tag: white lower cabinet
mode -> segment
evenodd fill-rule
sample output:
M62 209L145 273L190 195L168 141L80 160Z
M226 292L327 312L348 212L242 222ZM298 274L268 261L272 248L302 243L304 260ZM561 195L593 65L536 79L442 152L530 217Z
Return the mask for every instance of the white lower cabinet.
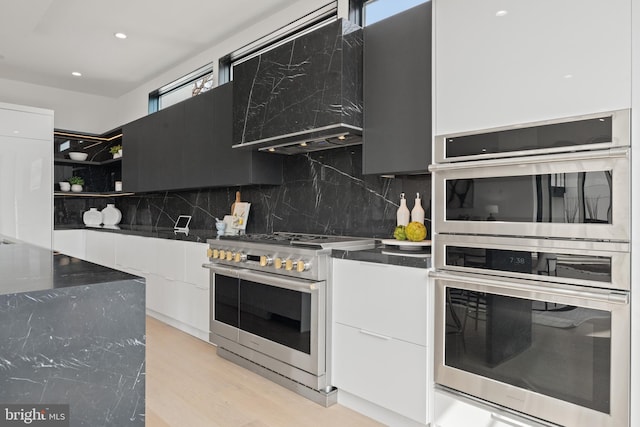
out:
M425 423L427 399L427 362L426 347L369 332L369 331L337 323L333 332L334 345L337 351L337 360L334 369L337 387L364 399L419 422Z
M511 413L508 413L497 408L457 395L436 388L435 394L434 420L433 427L543 427L543 425Z
M105 232L79 230L83 233L81 242L78 235L56 234L59 247L74 248L70 254L92 262L121 270L145 278L146 282L146 305L148 314L201 339L208 341L209 331L209 314L210 300L209 271L201 266L207 262L207 244Z
M429 379L427 338L428 320L427 306L428 298L428 282L426 269L404 267L374 263L334 259L332 276L333 280L332 371L332 382L339 390L338 398L340 403L340 393L344 392L401 416L392 425L428 424L427 388L431 383ZM376 417L376 413L364 413L388 424L389 420Z
M76 258L85 259L86 252L85 247L85 237L86 233L85 230L55 230L53 233L53 250Z
M115 254L116 234L111 233L87 230L85 233L85 260L108 267L113 268L115 267Z

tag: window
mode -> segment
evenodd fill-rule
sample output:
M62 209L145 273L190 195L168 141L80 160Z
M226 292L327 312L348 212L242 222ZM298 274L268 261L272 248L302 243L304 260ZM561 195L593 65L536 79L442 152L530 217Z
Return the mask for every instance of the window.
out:
M305 16L292 22L269 34L239 49L220 59L218 80L220 84L233 80L233 67L234 65L247 60L290 40L306 32L311 31L336 19L337 15L337 2L334 1L324 6L311 12Z
M364 25L369 25L422 3L426 2L428 0L369 0L364 3Z
M213 87L213 69L212 64L208 64L164 86L149 94L149 113L155 112L174 104L206 91Z

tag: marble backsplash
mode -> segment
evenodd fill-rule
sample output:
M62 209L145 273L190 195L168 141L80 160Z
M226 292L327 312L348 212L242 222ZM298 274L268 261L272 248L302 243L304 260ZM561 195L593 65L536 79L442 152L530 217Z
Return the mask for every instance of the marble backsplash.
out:
M317 152L288 156L284 160L284 183L279 186L256 186L221 188L208 188L196 190L149 193L102 199L70 198L56 198L54 223L59 226L82 224L82 214L91 207L104 208L107 203L114 203L122 212L122 224L172 228L178 215L192 215L190 229L215 229L215 217L221 218L229 212L237 191L241 191L243 201L250 202L251 206L247 226L247 233L266 233L281 231L334 235L344 235L385 238L391 235L396 222L396 213L401 192L406 192L410 210L416 193L420 193L426 213L426 218L430 218L431 175L417 175L390 177L362 175L362 146L352 146Z

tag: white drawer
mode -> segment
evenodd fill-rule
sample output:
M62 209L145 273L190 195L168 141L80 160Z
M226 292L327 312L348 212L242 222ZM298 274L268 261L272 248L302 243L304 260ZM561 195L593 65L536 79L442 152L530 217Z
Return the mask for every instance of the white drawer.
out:
M333 311L334 321L399 339L426 346L427 326L427 296L428 282L426 269L403 267L372 263L333 259Z
M427 356L425 347L386 337L373 335L367 331L336 323L333 334L334 351L333 365L334 370L333 383L337 387L380 406L422 423L426 424L427 416Z

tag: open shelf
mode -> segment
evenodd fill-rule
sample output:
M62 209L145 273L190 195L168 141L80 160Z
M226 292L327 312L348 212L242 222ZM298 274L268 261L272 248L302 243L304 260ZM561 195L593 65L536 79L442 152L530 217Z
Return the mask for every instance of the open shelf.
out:
M126 196L136 194L131 192L70 192L72 191L66 192L56 191L53 196L76 197L115 197Z
M78 165L95 166L99 166L119 162L122 160L122 157L109 159L100 162L94 161L80 161L62 158L54 158L54 164L69 165Z

